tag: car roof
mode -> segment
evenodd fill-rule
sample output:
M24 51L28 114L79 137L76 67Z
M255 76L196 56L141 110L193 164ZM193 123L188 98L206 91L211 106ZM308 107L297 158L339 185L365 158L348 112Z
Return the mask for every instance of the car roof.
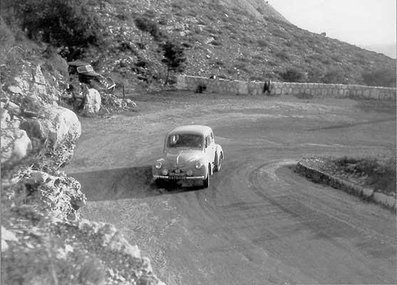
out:
M206 135L212 132L212 130L210 127L202 125L183 125L185 126L180 126L175 128L168 133L168 135L178 133L186 133L199 134Z

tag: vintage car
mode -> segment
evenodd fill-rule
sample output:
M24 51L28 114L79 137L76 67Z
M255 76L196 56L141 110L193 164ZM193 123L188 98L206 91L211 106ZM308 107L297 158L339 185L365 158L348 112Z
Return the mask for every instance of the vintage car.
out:
M215 143L213 131L210 127L199 125L187 125L174 128L165 136L164 144L163 155L160 159L156 160L152 167L153 177L160 184L171 181L201 181L204 187L208 189L210 182L210 176L221 169L224 153L220 145Z
M78 60L72 62L68 62L68 71L71 76L77 75L80 82L87 84L90 88L94 88L100 91L107 93L113 93L116 85L114 81L110 77L106 77L94 71L93 66L88 63Z

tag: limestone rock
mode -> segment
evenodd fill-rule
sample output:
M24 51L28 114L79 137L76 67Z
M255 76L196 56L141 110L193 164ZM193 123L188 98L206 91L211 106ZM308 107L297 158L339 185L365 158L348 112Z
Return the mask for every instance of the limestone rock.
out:
M26 197L21 197L33 202L44 212L48 213L53 217L63 220L69 219L74 220L78 217L76 211L78 209L77 204L81 206L85 205L87 198L81 191L81 186L79 182L73 178L65 175L60 175L58 176L39 171L32 171L25 174L25 178L20 181L21 184L28 186L29 193L21 193L21 195L26 195Z
M27 131L30 137L41 139L47 139L50 147L54 148L54 149L66 140L74 142L81 136L81 125L76 114L72 111L66 108L59 106L48 106L43 108L43 114L42 118L32 119L25 120L21 125L22 128Z
M125 99L125 101L128 107L132 107L133 108L137 107L137 104L133 101L130 99Z
M1 136L1 163L15 163L26 157L31 150L32 149L32 145L31 141L24 130L16 129L2 129Z
M2 226L1 227L1 251L3 252L7 250L8 248L8 241L18 241L18 240L14 233L10 231Z
M96 89L92 88L87 90L89 91L88 92L85 97L84 113L88 115L95 114L100 110L101 106L101 98L100 94Z

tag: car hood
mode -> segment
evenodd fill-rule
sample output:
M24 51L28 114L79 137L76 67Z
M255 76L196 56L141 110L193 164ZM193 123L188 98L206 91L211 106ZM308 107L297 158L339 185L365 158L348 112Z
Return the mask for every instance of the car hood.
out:
M202 151L200 150L174 150L172 151L166 152L165 156L164 157L165 163L175 167L177 166L179 167L191 164L202 159L204 155Z

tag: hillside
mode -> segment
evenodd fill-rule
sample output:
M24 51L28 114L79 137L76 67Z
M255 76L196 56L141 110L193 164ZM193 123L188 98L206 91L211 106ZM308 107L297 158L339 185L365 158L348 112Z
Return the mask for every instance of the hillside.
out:
M387 79L377 85L395 86L395 61L384 55L369 51L344 42L306 31L286 21L284 17L264 1L251 0L247 1L232 0L214 1L184 1L180 0L150 1L150 5L132 0L113 0L105 3L102 9L95 7L108 31L112 42L111 49L99 54L93 61L108 71L115 71L133 69L138 61L146 61L146 67L159 78L165 67L161 65L157 44L149 34L140 32L134 25L134 19L142 17L157 24L160 31L173 41L184 46L187 59L185 74L207 76L214 74L232 79L257 80L269 78L274 80L358 84L372 84L364 80L374 74L387 74Z
M134 88L139 83L145 85L164 81L167 73L167 67L163 61L164 43L168 41L177 47L182 48L186 59L185 74L205 76L216 75L231 79L252 80L269 79L283 81L337 83L388 86L395 86L396 81L395 60L382 54L366 50L353 45L304 30L290 23L266 1L254 0L221 0L213 1L173 0L157 1L120 0L82 1L71 1L69 5L80 5L72 13L80 13L80 18L65 17L61 25L55 14L49 19L45 19L40 11L32 12L35 8L34 0L27 1L33 5L27 9L24 1L17 1L17 7L25 7L25 15L20 16L14 2L7 0L2 8L3 16L13 22L15 18L21 18L22 25L32 40L48 42L58 47L60 54L69 60L83 59L92 63L95 69L112 76L116 82ZM62 38L62 33L54 29L44 36L41 31L52 26L47 23L62 27L69 24L73 28L62 32L69 38ZM67 42L73 46L82 33L87 35L79 41L80 46L71 53ZM89 11L81 12L81 5L87 6ZM37 25L38 17L41 17L41 23Z
M395 43L391 43L389 44L380 44L368 45L364 45L363 48L381 53L382 53L394 59L396 59L396 45Z

